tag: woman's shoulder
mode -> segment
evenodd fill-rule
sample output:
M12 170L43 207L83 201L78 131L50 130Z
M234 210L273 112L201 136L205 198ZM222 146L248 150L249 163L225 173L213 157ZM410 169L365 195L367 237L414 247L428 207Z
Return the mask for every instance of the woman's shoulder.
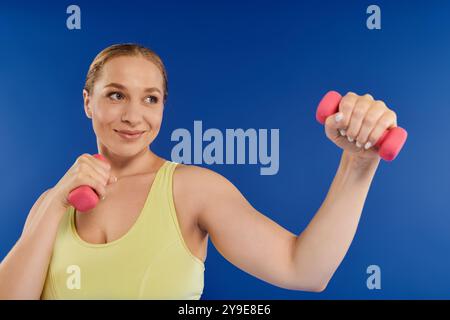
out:
M210 169L194 165L178 164L174 170L173 179L173 187L174 193L181 201L195 204L200 206L209 204L214 198L234 193L237 189L226 177Z
M213 187L213 185L231 183L224 176L210 169L195 165L178 163L174 170L174 181L177 180L177 182L186 186L203 188L208 187Z
M183 215L192 217L192 221L197 221L196 224L202 231L207 232L209 223L209 219L213 219L214 215L210 214L214 209L224 203L233 204L236 206L242 206L242 201L245 199L236 186L229 181L226 177L210 169L194 165L178 164L175 169L173 180L173 192L176 206L181 213Z
M221 174L210 169L194 165L178 164L174 170L173 179L173 189L176 195L180 198L190 202L198 203L199 205L203 204L214 205L214 201L219 198L234 197L240 192L236 186L229 180Z

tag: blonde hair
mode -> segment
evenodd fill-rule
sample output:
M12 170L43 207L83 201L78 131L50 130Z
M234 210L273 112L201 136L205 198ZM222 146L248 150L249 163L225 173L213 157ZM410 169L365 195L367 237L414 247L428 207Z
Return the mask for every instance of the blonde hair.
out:
M168 95L168 83L166 70L162 61L158 54L157 54L152 50L141 45L132 43L127 43L125 44L118 44L112 45L102 50L94 59L89 68L85 83L84 88L91 95L96 79L97 80L102 69L105 63L114 57L125 56L142 56L155 64L161 72L163 76L164 104Z

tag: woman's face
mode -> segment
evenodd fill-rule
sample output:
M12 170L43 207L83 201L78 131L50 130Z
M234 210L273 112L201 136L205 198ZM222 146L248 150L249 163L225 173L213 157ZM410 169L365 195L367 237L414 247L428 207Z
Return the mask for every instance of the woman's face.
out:
M84 90L83 94L85 111L87 116L92 119L93 128L100 146L105 146L109 152L126 157L135 155L148 147L156 137L160 129L163 115L163 75L156 65L150 61L140 56L123 56L113 58L105 63L90 95ZM123 137L118 131L144 131L138 138Z

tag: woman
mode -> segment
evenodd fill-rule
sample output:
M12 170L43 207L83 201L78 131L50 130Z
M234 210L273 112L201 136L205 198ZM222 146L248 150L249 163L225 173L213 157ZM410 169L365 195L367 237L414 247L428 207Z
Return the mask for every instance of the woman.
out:
M260 279L286 289L322 292L348 250L354 236L368 190L381 159L372 147L386 129L396 126L396 114L385 105L368 94L361 96L350 92L341 99L338 113L327 118L324 129L327 137L344 151L338 169L324 202L305 230L297 237L253 208L235 186L222 176L208 169L192 165L185 165L162 159L148 148L159 133L168 92L166 71L158 55L149 49L133 44L123 44L109 47L100 52L90 66L83 92L85 113L92 122L97 139L98 150L109 162L104 162L88 154L81 155L56 185L43 193L32 207L20 238L0 266L0 298L19 299L88 299L92 298L171 299L200 299L203 289L203 276L208 236L221 254L234 265ZM76 212L67 200L68 192L82 185L90 185L102 199L95 208L85 213Z

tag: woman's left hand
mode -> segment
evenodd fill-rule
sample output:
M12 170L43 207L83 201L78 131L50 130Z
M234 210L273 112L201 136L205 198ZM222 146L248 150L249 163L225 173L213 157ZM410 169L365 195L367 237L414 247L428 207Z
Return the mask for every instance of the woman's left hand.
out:
M395 112L387 107L383 101L374 99L369 93L361 96L349 91L341 100L339 106L339 112L332 115L327 118L325 124L325 128L326 136L334 143L352 156L368 160L375 159L379 160L379 156L376 149L373 147L386 130L397 125L397 117Z

